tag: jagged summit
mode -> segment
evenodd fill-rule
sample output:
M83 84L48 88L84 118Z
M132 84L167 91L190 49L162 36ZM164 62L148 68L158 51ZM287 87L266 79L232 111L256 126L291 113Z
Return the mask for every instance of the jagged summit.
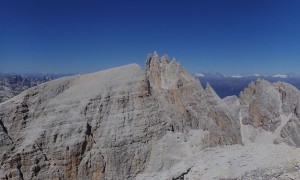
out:
M150 80L148 81L153 84L150 85L155 88L170 89L168 88L180 87L184 84L189 82L196 83L200 86L202 86L198 82L181 67L180 63L175 60L170 61L168 56L166 55L165 55L160 58L156 52L155 51L153 55L148 55L148 57L146 61L146 69L145 67L146 78Z
M263 175L271 173L267 170L273 167L294 173L291 169L295 162L300 162L300 158L284 158L285 152L291 152L296 157L300 157L300 153L290 146L300 147L299 127L300 101L299 91L291 86L283 83L272 84L264 81L254 83L244 90L240 97L233 96L222 99L218 97L210 84L204 90L197 79L188 74L175 59L171 61L167 56L160 57L155 53L147 57L145 71L135 64L89 74L66 77L45 83L25 91L19 95L5 102L0 104L0 177L18 179L149 179L177 179L183 176L198 179L229 179L239 178L253 172L259 168ZM264 164L257 164L260 158L264 158ZM225 169L220 171L217 164L222 164ZM227 159L232 164L227 164L219 159ZM255 144L260 144L259 149L254 151ZM264 153L269 149L275 149L270 153ZM248 157L241 158L242 154Z
M205 93L213 98L219 98L219 97L216 93L215 91L210 84L210 83L207 82L206 84Z

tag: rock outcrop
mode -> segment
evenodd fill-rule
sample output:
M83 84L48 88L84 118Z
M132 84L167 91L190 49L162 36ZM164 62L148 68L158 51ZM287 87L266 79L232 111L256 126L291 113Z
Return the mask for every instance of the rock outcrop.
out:
M223 123L226 117L232 121L229 126L239 129L243 145L220 146L211 148L207 148L207 135L205 132L197 131L186 134L177 134L177 140L169 134L157 142L153 156L150 162L154 162L143 173L138 175L137 179L147 180L174 179L239 179L243 180L254 179L269 179L280 180L293 179L295 180L300 178L300 154L298 142L299 142L299 117L298 102L300 101L299 90L287 83L278 82L272 84L264 80L258 80L257 82L253 82L241 93L239 99L235 96L227 97L223 99L219 98L209 84L206 85L205 94L206 103L215 110L221 109L222 115L222 119L218 121L218 117L214 112L213 120L218 124ZM173 166L168 165L162 166L163 162L170 165L170 161L173 162ZM214 142L209 139L208 144ZM153 170L158 167L163 168ZM239 121L238 125L234 124Z
M299 117L300 109L300 93L298 89L289 84L281 82L274 83L272 84L264 80L259 80L250 84L240 95L241 109L241 124L244 131L245 141L259 142L264 143L279 143L283 142L292 146L300 147L300 121Z
M257 167L262 169L261 173L275 163L286 163L291 165L290 159L281 157L258 166L259 161L250 158L268 158L281 151L276 149L271 154L265 153L265 148L256 156L250 143L256 143L260 136L259 132L263 131L272 134L272 140L267 148L278 146L293 154L298 155L296 150L289 146L284 145L274 145L273 142L298 146L298 118L299 114L298 105L298 90L286 84L279 83L273 84L263 81L251 84L241 95L240 99L234 96L221 99L209 84L203 89L200 82L187 73L176 60L170 61L167 56L160 57L155 53L147 57L145 70L134 64L90 74L67 77L51 81L26 90L19 95L0 104L0 177L4 179L159 179L174 179L193 178L202 179L247 177L252 176ZM254 164L245 167L238 173L234 171L244 163L254 160ZM219 164L223 164L225 173L219 172L213 176L213 170L218 168ZM242 153L250 157L246 160L235 161ZM232 162L228 164L225 163L226 158ZM218 153L222 155L214 157Z
M199 81L195 79L191 76L181 67L179 63L174 60L170 61L166 55L161 58L155 53L147 58L146 65L146 80L149 85L149 93L158 100L160 107L163 111L164 116L162 117L171 125L175 132L184 132L190 129L202 129L210 132L210 141L212 146L216 145L231 144L240 144L241 142L238 119L232 118L235 116L229 112L227 108L226 103L222 101L210 86L205 91Z

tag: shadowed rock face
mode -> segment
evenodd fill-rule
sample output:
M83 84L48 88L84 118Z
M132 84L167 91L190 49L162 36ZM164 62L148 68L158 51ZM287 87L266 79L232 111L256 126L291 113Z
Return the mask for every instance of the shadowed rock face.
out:
M153 143L160 139L167 133L186 133L193 129L200 129L208 131L206 146L241 143L238 122L234 122L234 113L227 112L228 108L220 98L211 96L212 88L206 94L199 82L185 72L175 60L171 61L165 56L160 58L156 54L148 56L145 71L141 70L138 65L131 65L90 74L58 79L27 90L10 100L0 104L1 160L1 176L11 178L40 179L132 179L139 173L143 172L149 159Z

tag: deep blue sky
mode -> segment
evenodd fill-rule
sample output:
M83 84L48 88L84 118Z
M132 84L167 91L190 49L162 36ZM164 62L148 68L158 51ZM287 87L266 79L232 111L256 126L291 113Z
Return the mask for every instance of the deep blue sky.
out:
M200 70L208 72L218 72L227 74L246 73L285 73L289 72L300 73L300 0L207 0L203 1L165 0L106 1L86 0L82 1L68 0L0 0L0 72L47 72L80 73L91 72L131 63L138 63L143 67L147 54L156 50L161 55L167 53L171 57L175 56L188 71L193 72Z

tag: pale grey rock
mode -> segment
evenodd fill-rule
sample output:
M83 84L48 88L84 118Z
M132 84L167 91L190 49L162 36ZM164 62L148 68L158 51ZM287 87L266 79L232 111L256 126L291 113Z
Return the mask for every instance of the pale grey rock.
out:
M280 180L296 180L300 179L300 172L298 171L293 170L290 166L285 166L284 168L280 168L262 169L258 169L248 173L247 173L238 179L241 180L247 180L260 179L265 180L263 179Z
M295 165L300 161L300 152L298 148L293 147L282 144L278 145L272 144L248 144L243 146L239 145L224 146L220 146L212 148L207 148L201 151L197 151L193 155L182 158L181 161L175 164L168 169L157 172L145 172L137 176L137 179L141 180L157 180L164 179L168 180L177 179L185 179L189 180L193 179L206 180L214 180L237 179L241 180L272 179L273 177L281 180L287 177L295 177L295 179L299 179L300 175L300 171L294 169ZM177 158L176 154L172 154ZM185 152L189 152L189 148L188 150ZM168 151L164 152L168 154Z
M299 111L300 93L298 89L289 84L281 82L274 83L272 84L264 80L260 79L254 83L253 82L240 94L241 110L241 129L243 129L242 135L244 135L245 142L246 141L265 143L285 143L289 145L300 147L300 126Z
M223 99L219 98L209 84L208 84L204 94L201 98L205 105L206 109L198 112L207 112L203 117L207 116L211 118L210 122L215 122L229 135L240 138L244 145L242 146L225 146L209 148L205 147L206 138L202 139L202 150L194 151L189 148L181 140L181 135L176 143L168 143L173 141L174 137L166 136L162 139L163 143L158 141L158 145L153 146L151 154L150 162L157 162L152 164L147 164L147 168L143 173L138 175L137 179L196 179L284 179L300 179L300 173L298 166L300 154L299 149L287 145L296 146L298 131L299 127L293 125L294 131L286 130L292 119L298 121L297 116L298 112L297 105L299 101L299 91L291 85L279 82L272 84L264 80L259 80L255 83L251 83L240 96L240 99L235 96L227 97ZM285 130L288 138L280 139ZM213 132L219 130L211 128L208 132ZM210 137L208 141L210 143L214 142ZM245 117L249 118L245 122ZM174 163L170 167L170 162Z
M225 115L227 109L220 104L224 104L214 91L213 89L208 87L206 91L204 90L199 81L195 79L181 68L180 64L173 60L168 63L164 62L162 63L157 54L153 56L149 55L146 62L146 76L150 88L149 91L153 96L156 96L166 117L173 127L175 132L177 131L181 132L190 129L202 129L210 132L210 141L212 145L231 144L241 143L238 118L237 119L233 119ZM217 103L221 106L216 107Z
M177 142L177 135L184 139L184 146L193 146L189 152L199 151L204 148L220 145L241 143L239 132L236 128L237 123L228 110L220 98L214 98L206 93L198 81L184 71L178 62L169 60L167 56L160 57L155 53L148 56L145 71L135 64L90 74L67 77L45 83L25 91L19 95L5 102L0 104L0 130L2 143L0 147L1 173L9 178L38 179L132 179L145 170L153 172L168 168L185 156L191 155L177 145L174 153L179 153L180 157L165 156L161 162L165 165L156 167L155 158L170 149L159 150L161 146L159 142L170 142L168 146L172 149L172 144ZM204 137L197 139L197 134ZM215 107L218 103L221 107Z
M272 84L264 80L257 80L256 84L252 83L241 93L240 97L242 108L243 119L242 120L243 124L249 124L255 127L261 127L266 130L268 130L273 132L277 127L280 120L279 118L281 109L280 93L272 86Z
M290 146L299 146L299 91L292 86L284 83L272 83L262 80L250 84L239 97L233 96L221 99L209 84L203 89L200 83L185 71L178 62L165 56L160 58L156 52L147 57L145 71L135 64L129 65L89 74L66 77L45 83L29 89L14 97L0 104L0 177L8 179L143 179L234 179L251 177L264 178L279 173L278 178L291 177L298 177L295 169L300 162L300 153L298 149Z
M155 173L163 171L167 171L169 169L175 164L180 163L183 159L187 159L193 157L194 155L208 147L210 145L209 138L209 134L207 131L199 130L192 130L188 133L181 133L179 132L175 133L169 132L159 140L152 144L152 148L150 154L150 159L147 161L146 166L144 173Z

